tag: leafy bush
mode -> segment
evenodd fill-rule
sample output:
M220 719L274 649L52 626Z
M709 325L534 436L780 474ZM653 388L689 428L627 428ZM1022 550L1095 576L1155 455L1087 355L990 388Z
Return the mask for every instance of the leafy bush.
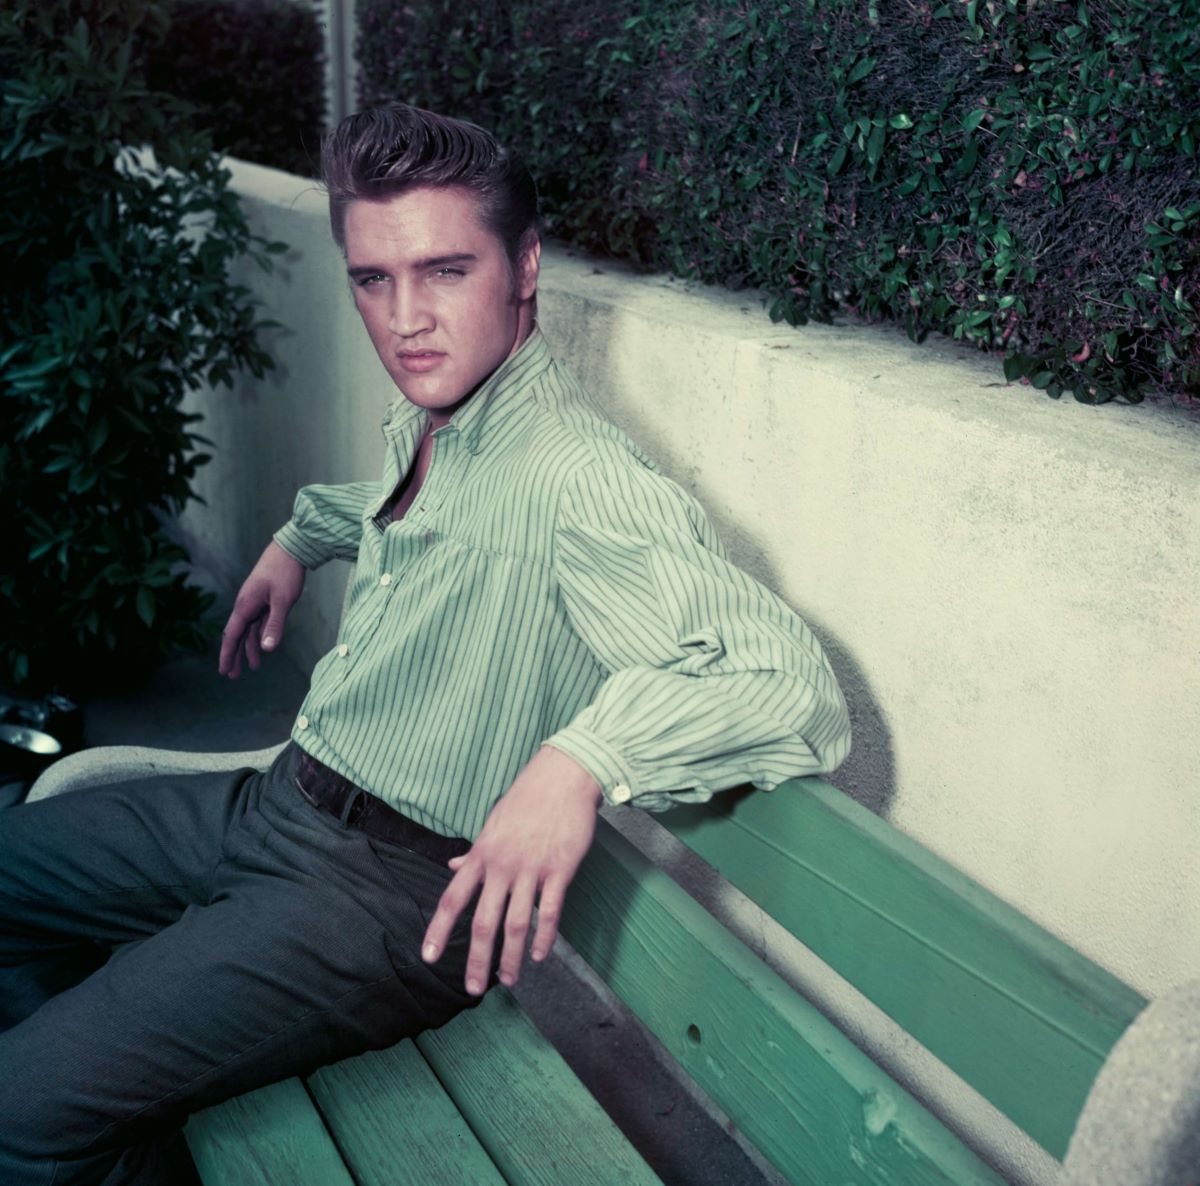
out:
M171 21L162 42L148 49L147 76L150 87L170 93L196 105L196 120L212 134L214 146L221 152L309 177L318 170L320 136L325 115L325 91L322 30L311 4L289 0L169 0L164 7Z
M176 123L168 101L147 91L131 67L130 41L154 26L156 11L150 0L15 0L0 16L0 177L5 197L0 233L7 282L0 290L0 399L5 410L0 456L6 511L0 526L0 674L41 691L56 685L74 692L136 676L169 647L196 642L207 596L186 582L185 552L169 538L164 521L191 497L190 480L206 459L181 400L202 382L227 383L238 366L259 375L271 362L256 344L257 323L247 289L230 284L227 268L244 251L260 258L281 247L252 237L216 155Z
M765 290L772 319L828 321L839 308L903 324L914 339L936 329L1005 354L1005 375L1090 402L1160 393L1200 395L1200 176L1200 38L1193 0L814 0L758 5L741 0L517 1L501 7L488 0L360 0L359 52L364 103L402 99L483 122L525 153L543 189L550 231L565 240L689 278Z

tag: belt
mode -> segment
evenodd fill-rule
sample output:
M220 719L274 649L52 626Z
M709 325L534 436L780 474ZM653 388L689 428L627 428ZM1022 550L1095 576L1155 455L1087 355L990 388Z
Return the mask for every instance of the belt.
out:
M464 838L443 836L407 817L387 804L380 798L361 788L301 750L294 777L295 786L311 804L332 814L347 826L392 843L443 864L451 858L467 853L472 843Z

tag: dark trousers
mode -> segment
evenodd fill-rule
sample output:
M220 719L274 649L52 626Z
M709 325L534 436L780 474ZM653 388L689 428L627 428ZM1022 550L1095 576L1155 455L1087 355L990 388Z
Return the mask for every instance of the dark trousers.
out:
M269 770L154 778L73 792L0 811L0 1182L7 1186L127 1185L180 1186L178 1130L189 1113L252 1089L440 1025L477 1001L462 989L471 917L461 916L445 956L432 969L419 960L419 942L452 872L446 866L355 829L304 799L293 780L298 751L290 745Z

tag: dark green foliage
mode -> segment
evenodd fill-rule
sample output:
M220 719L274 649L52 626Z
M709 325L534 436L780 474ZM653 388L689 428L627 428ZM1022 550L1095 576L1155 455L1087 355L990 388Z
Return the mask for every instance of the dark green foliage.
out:
M169 0L163 5L170 20L164 39L148 53L147 78L151 88L170 93L197 105L196 121L211 133L214 145L221 153L313 177L319 169L319 142L325 114L325 93L322 31L312 5L298 0Z
M453 0L359 0L364 102L401 99L483 122L524 153L542 186L551 232L565 240L688 277L765 290L773 320L828 320L839 308L903 324L915 339L935 329L1004 353L1005 375L1090 402L1164 392L1183 400L1200 393L1200 175L1200 4L1195 0L814 0L755 5L739 0L577 0Z
M258 327L247 289L229 283L227 266L245 250L260 257L279 248L252 237L222 168L206 145L175 125L168 102L147 92L131 67L130 39L151 29L157 12L147 0L18 0L0 14L0 177L5 199L0 229L6 281L0 291L0 471L5 511L0 526L0 677L43 690L53 685L75 692L133 677L173 645L195 642L208 597L186 582L185 557L163 525L190 498L190 479L206 459L181 400L203 382L228 383L234 368L245 366L258 376L271 362L254 340Z

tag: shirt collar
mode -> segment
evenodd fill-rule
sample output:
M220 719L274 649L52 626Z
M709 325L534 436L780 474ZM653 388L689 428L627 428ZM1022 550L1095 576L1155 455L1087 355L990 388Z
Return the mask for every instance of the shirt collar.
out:
M463 407L453 415L446 427L456 430L471 453L475 454L481 449L488 433L506 422L524 406L528 386L551 365L553 360L544 337L536 323L532 331L515 353L507 358L479 387ZM425 411L401 397L393 405L385 422L393 432L416 418L425 416Z

